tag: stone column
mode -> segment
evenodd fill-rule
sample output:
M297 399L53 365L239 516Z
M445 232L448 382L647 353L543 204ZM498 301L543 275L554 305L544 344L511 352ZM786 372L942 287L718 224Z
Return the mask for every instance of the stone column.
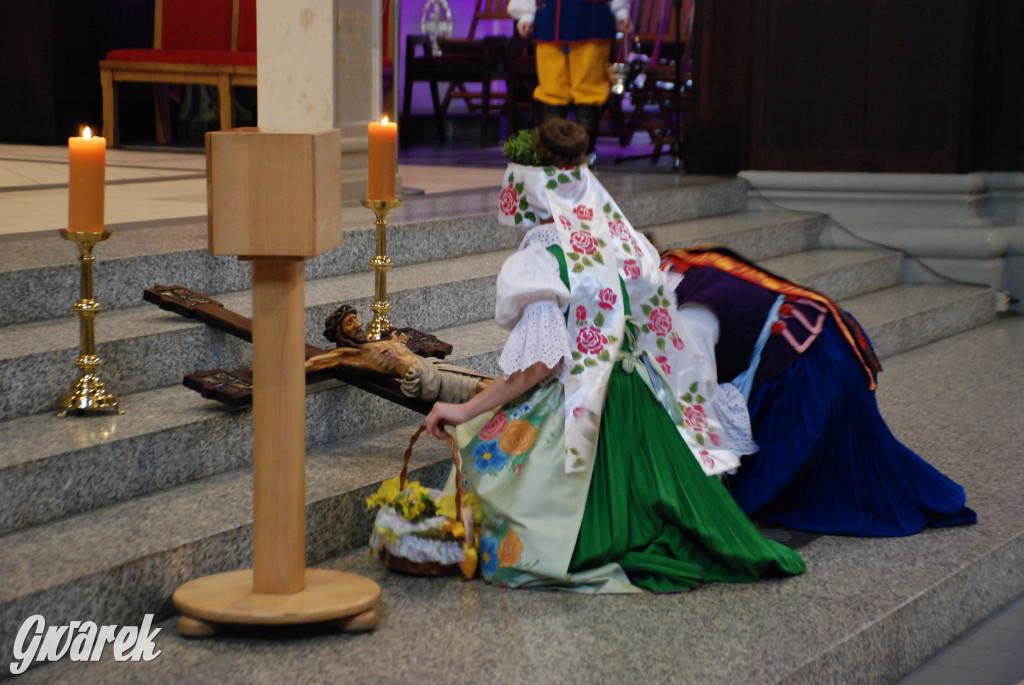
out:
M342 195L345 202L365 198L367 170L367 122L381 119L381 8L379 0L261 0L257 5L258 55L258 124L262 130L318 130L338 127L342 136Z

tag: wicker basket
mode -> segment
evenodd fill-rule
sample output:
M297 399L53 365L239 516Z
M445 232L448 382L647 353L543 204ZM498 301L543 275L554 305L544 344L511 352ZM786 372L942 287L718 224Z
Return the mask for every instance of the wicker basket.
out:
M456 575L462 571L459 561L452 563L436 559L411 559L394 552L394 545L380 541L378 554L382 562L390 569L409 574L424 576L433 576ZM423 522L435 533L430 538L436 539L437 533L446 519L450 523L461 523L466 537L472 540L473 533L471 509L463 507L464 486L462 482L461 459L452 436L446 433L455 470L456 491L455 496L455 509L458 515L457 519L453 520L448 517L436 516ZM399 491L406 489L410 459L413 448L418 438L427 428L422 424L413 435L404 455L402 468L399 478ZM375 533L371 540L371 547L383 521L400 515L394 514L394 509L383 507L378 512L374 527ZM464 541L451 537L437 544L462 546ZM409 533L410 537L417 533Z

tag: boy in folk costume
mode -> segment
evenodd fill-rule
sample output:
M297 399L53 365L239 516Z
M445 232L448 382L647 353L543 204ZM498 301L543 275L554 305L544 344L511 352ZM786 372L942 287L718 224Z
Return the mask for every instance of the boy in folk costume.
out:
M588 155L593 155L601 118L601 110L610 93L610 83L607 72L611 47L617 30L626 33L632 30L628 0L510 0L507 10L516 21L517 32L525 38L533 34L536 45L536 59L539 84L534 92L534 99L541 103L542 120L567 117L569 103L575 103L576 121L589 135Z

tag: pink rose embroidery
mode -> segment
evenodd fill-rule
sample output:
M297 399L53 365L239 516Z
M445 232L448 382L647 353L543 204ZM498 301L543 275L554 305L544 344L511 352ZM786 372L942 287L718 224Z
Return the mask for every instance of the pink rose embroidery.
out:
M599 292L599 308L607 310L612 310L617 300L617 296L611 288L605 288Z
M633 280L639 279L640 274L640 269L635 259L626 259L623 265L623 269L626 276Z
M573 411L573 418L578 419L585 413L585 409L582 407L576 407Z
M707 429L708 425L706 414L701 406L686 406L684 413L685 423L696 432L703 432Z
M681 351L685 349L685 342L677 334L673 333L671 337L672 343L676 350Z
M607 338L601 333L600 329L594 326L590 326L580 330L577 337L577 347L579 351L585 354L599 354L608 342Z
M671 316L667 309L663 308L659 308L652 311L649 320L650 330L660 336L666 336L672 329L672 323Z
M709 433L708 436L713 445L717 447L721 445L721 438L718 434L714 433Z
M709 469L713 469L715 466L715 461L706 450L702 450L699 456L702 463Z
M620 220L615 220L608 223L611 234L619 239L624 241L629 239L629 232L624 222Z
M497 438L502 432L508 424L507 416L505 412L500 412L493 417L479 432L480 439L485 441Z
M570 245L576 253L591 255L597 251L598 245L597 239L591 234L581 231L576 231L570 234Z
M593 209L582 205L578 205L573 211L577 218L582 221L590 221L593 217Z
M671 366L668 362L668 358L665 356L659 356L655 358L658 363L667 377L671 373Z
M511 216L516 213L518 205L518 196L513 185L511 183L502 190L499 199L500 211L506 216Z
M565 227L571 229L572 227L572 221L567 217L563 215L559 215L558 218L561 224Z
M587 309L582 305L578 305L576 312L576 317L578 321L587 321Z

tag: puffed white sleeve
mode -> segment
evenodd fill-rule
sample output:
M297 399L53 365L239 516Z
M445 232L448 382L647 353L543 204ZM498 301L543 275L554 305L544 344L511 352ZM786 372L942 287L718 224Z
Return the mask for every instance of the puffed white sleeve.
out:
M528 245L513 255L505 262L497 281L496 321L511 331L498 363L505 377L541 362L551 369L558 369L560 378L564 379L571 367L571 355L564 316L564 312L569 302L569 291L559 276L559 262L548 250L538 245Z

